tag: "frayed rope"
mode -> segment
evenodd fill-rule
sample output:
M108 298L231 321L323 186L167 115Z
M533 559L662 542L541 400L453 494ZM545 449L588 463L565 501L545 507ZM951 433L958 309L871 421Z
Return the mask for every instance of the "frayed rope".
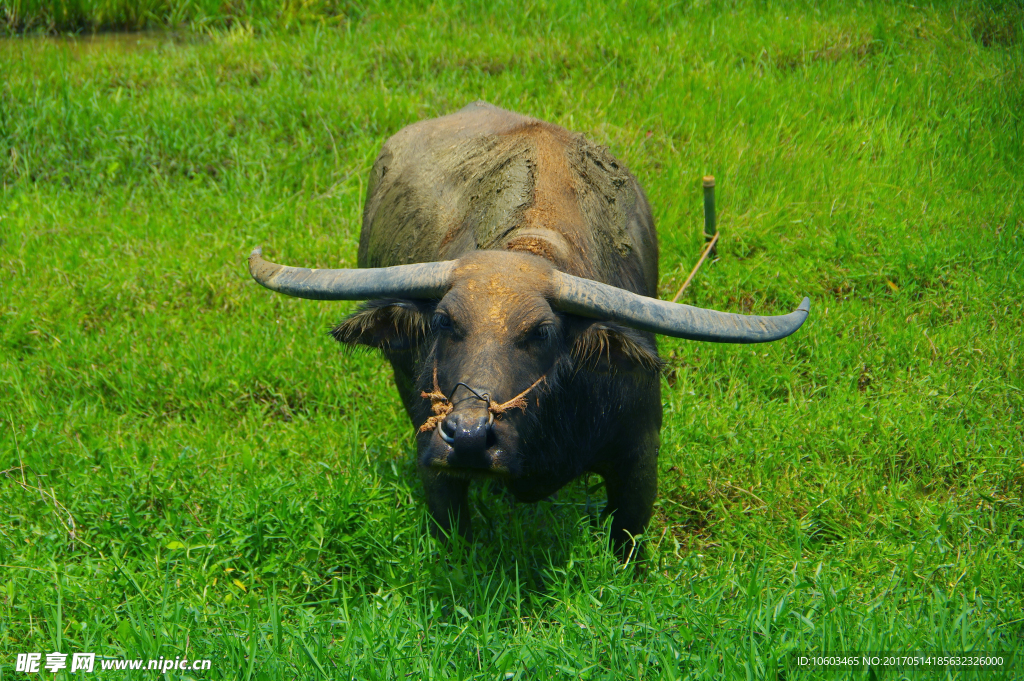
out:
M431 400L431 408L434 415L428 418L420 428L418 432L429 432L434 430L452 411L454 407L449 399L439 388L437 376L437 368L436 363L433 370L433 392L421 392L422 398ZM547 378L541 375L531 386L515 397L501 404L492 403L486 394L487 409L496 419L508 411L516 408L520 409L525 413L527 407L526 394Z

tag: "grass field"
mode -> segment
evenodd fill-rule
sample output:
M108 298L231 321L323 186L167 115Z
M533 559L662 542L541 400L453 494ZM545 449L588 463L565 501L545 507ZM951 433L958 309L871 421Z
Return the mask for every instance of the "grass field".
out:
M1020 4L711 3L581 4L554 1L497 5L432 3L399 12L382 3L330 20L273 26L237 21L177 32L0 40L0 678L29 678L14 671L16 653L87 652L118 658L211 658L203 678L718 679L1021 679L1024 620L1024 10ZM682 302L736 312L783 313L809 294L812 316L796 336L766 346L719 346L660 339L666 367L659 496L645 571L616 563L593 519L604 500L598 477L579 481L540 505L515 504L485 486L474 491L476 543L446 551L428 539L409 426L381 357L341 351L325 332L353 306L273 296L250 281L243 262L255 243L278 261L317 267L354 266L366 175L382 142L406 123L450 112L477 98L561 124L611 147L647 188L661 235L661 295L670 299L702 247L700 176L717 176L720 259L704 266ZM881 669L833 672L795 667L793 651L998 651L1009 661L1000 671ZM146 671L108 673L109 678L155 678Z
M21 0L0 0L0 33L71 34L90 31L133 30L175 27L187 27L193 31L241 25L257 26L264 30L289 29L305 24L337 25L349 20L359 20L375 6L371 3L354 0Z

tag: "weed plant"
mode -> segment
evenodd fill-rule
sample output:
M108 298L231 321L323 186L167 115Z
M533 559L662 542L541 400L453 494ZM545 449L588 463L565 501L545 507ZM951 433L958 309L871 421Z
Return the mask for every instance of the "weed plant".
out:
M0 678L13 678L17 652L91 652L115 658L211 658L205 678L714 679L1020 679L1024 665L1014 662L1024 630L1024 397L1024 271L1024 12L1020 5L757 2L579 3L367 4L350 13L314 7L318 21L260 25L261 4L241 5L233 23L197 22L175 33L0 40L0 652ZM275 261L314 267L354 266L367 173L383 141L409 122L450 112L478 98L584 132L628 164L649 193L661 236L661 297L671 298L702 247L700 176L716 175L722 239L681 302L735 312L782 314L810 295L810 321L786 341L762 346L717 346L662 338L664 406L659 496L644 569L614 561L596 517L604 498L598 478L582 479L540 505L519 505L485 484L474 489L476 543L445 550L428 538L409 425L380 356L342 352L326 333L353 305L288 299L254 285L243 263L256 243ZM1008 659L1003 669L807 669L794 665L797 652L992 651ZM119 3L12 3L24 26L57 26L52 7L79 8L99 27ZM199 17L202 3L153 3L149 11L161 26ZM118 672L118 678L152 678L152 672Z

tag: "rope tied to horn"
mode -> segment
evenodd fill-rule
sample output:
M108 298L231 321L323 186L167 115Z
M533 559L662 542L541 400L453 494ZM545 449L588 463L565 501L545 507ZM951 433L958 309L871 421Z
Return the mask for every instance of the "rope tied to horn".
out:
M453 410L454 406L451 401L440 389L437 377L437 367L436 362L433 369L433 392L421 392L422 398L431 400L431 409L434 415L428 418L420 427L418 432L430 432L437 428ZM488 411L493 417L498 418L506 412L517 408L525 412L528 405L525 396L538 385L547 378L545 374L539 378L528 388L508 401L499 404L493 403L487 393L480 395L469 386L464 383L457 384L453 392L459 385L463 385L479 399L486 401Z

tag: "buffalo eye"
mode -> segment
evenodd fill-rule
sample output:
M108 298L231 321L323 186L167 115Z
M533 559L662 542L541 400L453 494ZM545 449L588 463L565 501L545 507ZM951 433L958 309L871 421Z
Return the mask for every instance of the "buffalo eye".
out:
M433 317L431 323L432 329L436 332L446 332L452 330L453 326L451 318L446 314L442 312L436 312Z
M539 342L549 340L554 334L554 325L548 322L539 325L532 330L529 337L530 340Z

